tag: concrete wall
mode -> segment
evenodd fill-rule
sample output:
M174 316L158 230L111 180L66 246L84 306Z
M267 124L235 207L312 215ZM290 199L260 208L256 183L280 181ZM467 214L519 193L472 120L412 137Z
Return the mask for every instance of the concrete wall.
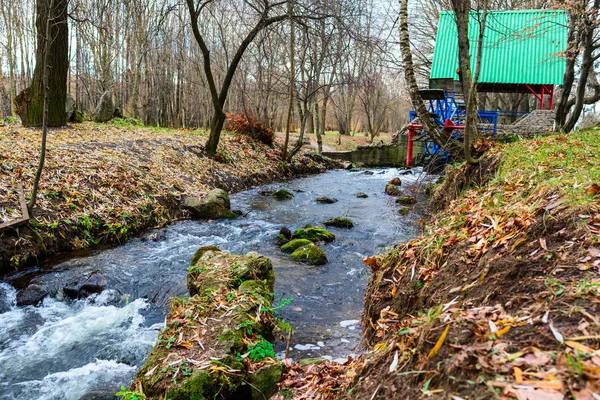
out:
M394 145L382 144L358 148L353 151L326 152L321 153L329 158L356 163L361 163L367 166L406 166L407 144L407 135L400 136L399 145ZM424 146L422 142L414 142L413 153L413 160L424 151Z

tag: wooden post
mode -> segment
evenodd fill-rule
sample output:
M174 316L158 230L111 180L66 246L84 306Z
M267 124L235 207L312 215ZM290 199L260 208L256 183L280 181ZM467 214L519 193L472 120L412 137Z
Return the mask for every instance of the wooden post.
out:
M22 218L17 220L5 222L2 224L0 224L0 232L1 232L18 227L24 225L28 222L30 218L25 198L22 184L17 184L17 190L19 195L20 205L22 213Z

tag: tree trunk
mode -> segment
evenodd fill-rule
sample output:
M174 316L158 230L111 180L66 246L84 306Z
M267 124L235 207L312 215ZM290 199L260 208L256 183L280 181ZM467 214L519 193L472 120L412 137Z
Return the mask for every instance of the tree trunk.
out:
M413 106L415 107L418 116L433 141L445 149L456 159L462 159L463 155L462 147L456 141L442 133L439 126L434 122L427 109L420 94L414 71L408 28L408 0L401 0L400 9L400 46L402 53L405 76Z
M39 163L34 180L31 198L27 206L30 217L33 215L33 209L36 203L39 184L45 162L47 134L49 118L50 100L50 67L49 63L51 58L51 53L49 50L52 40L51 31L53 23L52 15L48 15L45 22L44 37L49 39L44 42L42 48L44 55L42 63L39 67L42 72L42 91L43 97L42 104L43 108L42 125L42 139ZM53 8L55 0L50 0L49 10ZM38 20L38 32L40 32L40 25ZM65 111L63 106L63 115L66 115Z
M288 12L290 19L290 30L289 53L290 60L289 99L286 121L285 132L285 138L283 152L283 159L286 160L288 156L288 149L293 106L295 78L295 51L294 47L295 43L295 29L294 22L292 18L293 12L293 0L288 0Z
M68 67L69 69L68 50L68 36L67 13L68 0L37 0L36 6L37 10L36 20L37 38L36 63L32 85L20 93L16 98L17 110L24 126L39 126L43 125L44 103L44 60L48 51L48 61L49 79L47 88L48 92L48 116L47 125L53 127L66 125L66 114L65 110ZM49 20L49 39L46 43L46 24Z

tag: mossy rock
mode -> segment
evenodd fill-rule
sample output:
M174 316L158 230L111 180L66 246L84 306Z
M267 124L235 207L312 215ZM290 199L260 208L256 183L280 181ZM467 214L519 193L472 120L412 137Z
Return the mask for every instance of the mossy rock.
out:
M239 329L229 329L218 336L219 346L227 353L232 353L234 354L238 351L244 351L246 347L243 340L243 331Z
M230 200L227 192L221 189L213 189L204 198L190 197L186 197L183 202L183 207L189 210L196 218L209 219L214 219L225 218L232 219L237 217L230 209Z
M279 200L288 200L294 197L294 195L290 192L284 189L279 189L281 190L277 190L272 193L272 196Z
M401 216L405 216L408 215L410 210L407 208L400 208L398 211L398 212Z
M269 290L268 286L268 282L265 280L249 280L243 282L238 288L238 294L254 293L258 295L266 298L270 301L274 300L273 299L273 292Z
M282 234L278 234L276 238L276 243L281 246L289 242L291 240L287 238L287 237Z
M281 245L281 250L287 253L292 253L299 248L307 245L313 242L307 239L294 239L287 243L282 246Z
M312 242L317 242L321 241L330 242L335 240L335 236L324 228L310 226L312 227L308 227L297 229L294 233L293 238L298 239L306 239Z
M270 259L256 252L250 252L246 254L246 262L239 263L234 270L234 275L243 281L256 279L259 280L266 281L267 289L272 292L273 291L275 276L272 263Z
M316 200L317 202L327 204L332 204L337 202L338 200L334 198L326 197L318 197Z
M392 196L401 196L402 194L401 190L397 186L390 183L388 183L385 188L385 193Z
M402 183L399 177L395 177L387 183L395 186L401 186L401 182Z
M418 202L416 198L412 197L400 197L395 200L395 201L397 204L404 205L413 205L417 203Z
M198 261L206 252L211 251L221 251L220 247L214 246L205 246L201 247L197 250L192 258L190 265L195 266Z
M291 256L294 260L311 265L323 265L327 263L327 258L325 252L319 247L313 243L302 247L301 247L294 251Z
M356 195L357 198L367 198L369 197L366 193L362 192L358 192Z
M277 390L277 383L281 380L284 369L282 363L278 362L277 363L266 365L260 368L251 375L249 381L251 388L252 400L258 400L269 399L272 394Z
M328 360L322 357L316 357L312 358L308 358L302 359L298 361L300 365L306 366L309 365L317 365L322 364L327 362Z
M348 218L340 217L335 217L337 218L330 219L324 222L324 225L328 226L332 226L340 228L352 228L354 225L352 221Z

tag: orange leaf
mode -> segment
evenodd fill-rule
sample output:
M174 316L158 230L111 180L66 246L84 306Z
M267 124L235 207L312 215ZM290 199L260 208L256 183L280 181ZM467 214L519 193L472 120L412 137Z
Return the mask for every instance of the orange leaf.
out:
M597 184L593 184L587 189L586 193L591 196L595 196L596 194L600 193L600 186Z
M522 370L518 367L514 367L514 371L515 381L517 383L522 383L523 381L523 374Z
M439 351L443 344L449 330L450 325L448 325L443 332L437 341L435 345L431 350L428 355L428 359L432 357Z

